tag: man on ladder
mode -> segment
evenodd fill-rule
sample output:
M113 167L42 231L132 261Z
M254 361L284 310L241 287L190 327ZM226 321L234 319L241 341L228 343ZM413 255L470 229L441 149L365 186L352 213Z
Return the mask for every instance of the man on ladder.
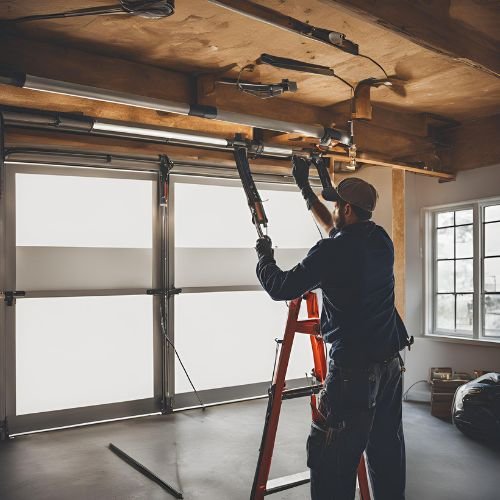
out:
M357 469L362 453L366 450L375 500L404 500L405 482L405 452L402 422L402 378L403 364L399 352L411 343L403 323L394 306L393 245L386 231L370 220L378 197L375 187L361 179L350 177L341 181L337 187L325 188L322 193L324 199L334 203L333 213L319 200L308 182L310 160L295 156L292 160L294 178L310 210L322 227L328 231L329 237L319 241L308 253L304 260L289 271L283 271L276 265L271 240L267 237L258 239L256 247L258 255L257 275L263 287L274 300L292 300L313 289L321 288L323 295L321 322L322 335L326 343L331 344L329 372L320 399L321 424L313 421L307 443L307 457L311 475L311 496L313 500L349 500L354 499Z

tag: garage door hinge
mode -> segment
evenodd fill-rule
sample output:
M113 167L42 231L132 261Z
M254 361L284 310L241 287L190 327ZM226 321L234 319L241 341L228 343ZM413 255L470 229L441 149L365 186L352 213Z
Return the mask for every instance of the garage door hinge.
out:
M26 295L25 291L1 291L0 294L0 299L3 299L7 306L12 306L16 297L23 297Z
M182 288L171 288L169 289L147 289L146 292L149 295L167 295L168 297L179 294L182 292Z

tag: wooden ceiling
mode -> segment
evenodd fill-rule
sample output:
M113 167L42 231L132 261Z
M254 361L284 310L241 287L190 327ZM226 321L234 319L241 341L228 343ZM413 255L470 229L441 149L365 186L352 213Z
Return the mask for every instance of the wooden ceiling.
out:
M9 49L0 56L0 62L22 71L36 71L77 83L100 82L102 86L147 95L172 98L172 94L203 103L213 103L220 107L285 119L289 116L310 123L341 122L346 120L343 104L350 96L349 88L332 77L316 76L258 65L253 72L243 72L246 81L279 82L283 77L296 81L299 90L268 101L262 101L213 82L222 77L236 77L242 67L253 63L264 52L332 67L337 74L352 84L369 77L383 77L381 70L370 61L243 16L203 0L176 0L175 15L158 21L126 15L83 17L28 22L3 28ZM453 144L450 130L458 125L484 122L497 132L500 109L500 57L498 52L500 12L500 2L465 0L383 0L376 2L365 0L258 0L260 4L313 25L346 33L347 38L359 44L360 52L376 60L401 83L393 89L383 87L371 90L371 99L376 111L373 123L368 125L367 149L394 158L410 157L424 149L423 141L438 148L443 140ZM19 0L0 1L0 20L112 4L112 0L61 0L46 2ZM390 151L387 145L373 146L389 138L377 129L396 130L416 138L416 147ZM126 64L117 60L134 62L143 72L159 75L159 69L172 71L153 81L139 83L140 77L120 70ZM84 52L112 59L120 77L109 78L112 68L92 64ZM60 60L60 69L46 67L57 64L56 50L62 50L72 62ZM12 97L0 94L0 103L20 104L22 97ZM448 158L448 166L455 169L468 167ZM29 97L30 104L37 104L37 97ZM435 135L443 125L447 131ZM496 150L488 154L498 159Z

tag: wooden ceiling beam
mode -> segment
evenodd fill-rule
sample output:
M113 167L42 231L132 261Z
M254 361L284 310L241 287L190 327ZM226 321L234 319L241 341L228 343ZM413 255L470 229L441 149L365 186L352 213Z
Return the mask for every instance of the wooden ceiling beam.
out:
M387 167L396 170L401 170L431 177L435 177L447 181L454 180L457 176L453 173L434 170L428 170L414 167L405 164L371 158L366 155L358 158L358 163L369 166L378 166ZM350 163L350 158L346 155L328 153L324 156L331 158L334 161L344 163Z
M372 119L368 121L378 127L401 132L419 137L426 137L429 135L428 124L428 116L424 113L416 113L384 107L372 102ZM348 99L326 108L329 112L332 120L336 121L339 126L350 120L351 103Z
M469 122L464 123L458 127L452 128L443 132L444 140L450 143L450 162L454 171L470 170L471 169L500 164L500 142L498 139L498 135L500 128L500 113L492 116Z
M458 19L453 18L449 11L453 0L428 0L424 2L416 2L412 0L381 0L377 1L369 0L322 0L330 5L341 8L360 17L364 20L398 34L425 48L496 76L500 74L500 60L496 43L493 38ZM470 9L476 11L481 9L484 17L495 15L486 1L484 6L479 2L470 2Z
M154 155L167 154L176 161L198 161L211 163L236 169L233 154L229 152L210 150L204 150L197 148L178 146L134 140L121 139L117 140L109 137L95 136L39 130L34 130L11 127L7 129L5 141L7 148L35 147L81 151L103 152L107 154L121 154ZM251 161L253 173L267 173L291 175L290 159L280 159L258 158ZM359 162L369 166L381 166L420 174L446 180L453 180L455 176L449 173L418 169L410 166L364 157ZM339 162L349 163L348 155L334 154L325 155Z
M151 97L188 103L194 101L194 91L195 79L187 74L66 48L51 44L16 37L5 34L0 36L0 65L14 71L31 74L37 76ZM69 113L83 113L96 118L133 122L141 124L177 128L201 132L209 132L215 136L230 137L238 132L251 137L252 127L208 120L201 118L174 114L122 105L13 87L0 84L0 104L11 106Z
M52 79L72 82L80 84L111 89L117 91L182 102L190 102L193 92L193 79L188 74L115 58L87 52L67 47L2 33L0 37L0 65L7 67L12 70Z
M444 139L437 140L430 132L428 115L414 113L402 112L373 105L372 120L356 120L354 124L354 135L356 145L359 151L371 155L378 155L388 160L393 160L411 157L412 161L419 161L427 165L429 164L429 158L432 158L434 167L447 168L448 164L446 155L441 158L441 143ZM341 128L350 118L350 103L346 101L329 108L332 113L332 118Z

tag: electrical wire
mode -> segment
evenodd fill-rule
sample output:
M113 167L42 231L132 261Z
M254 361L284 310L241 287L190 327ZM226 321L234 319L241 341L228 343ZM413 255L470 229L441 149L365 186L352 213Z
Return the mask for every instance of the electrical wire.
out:
M202 407L205 408L205 406L197 390L194 385L190 376L174 344L169 337L166 331L166 328L164 320L164 316L165 306L162 302L167 299L167 294L162 294L165 295L160 302L161 326L162 333L164 337L168 344L172 347L177 358L199 402Z
M344 83L346 85L350 87L351 89L351 93L355 92L354 91L354 87L351 84L341 77L335 74L331 76L333 76L337 79Z
M324 239L324 237L318 224L313 214L311 212L311 216L316 227L320 235L321 239Z
M152 19L158 19L169 16L175 12L171 0L120 0L120 4L97 7L86 8L69 11L46 14L26 16L12 19L2 20L1 22L5 24L15 24L33 21L56 19L76 17L121 14L129 14L138 15Z
M72 11L60 12L49 14L34 15L5 20L1 22L15 24L33 21L57 19L93 15L125 14L125 11L119 6L114 5L112 6L105 6L97 8L91 8L74 10Z
M167 342L174 350L176 356L189 382L201 406L204 408L205 406L200 397L198 392L195 387L189 375L187 370L184 365L180 356L173 342L171 341L166 333L164 333L165 338Z
M276 85L260 84L241 84L241 76L243 71L249 71L254 65L248 65L241 68L238 75L237 80L235 84L239 91L257 97L261 99L268 99L279 96L284 93L285 89L282 87ZM231 84L231 83L222 81L218 83L227 84Z
M168 267L165 244L165 238L166 210L166 206L162 206L162 214L161 218L162 230L162 241L161 264L163 285L162 290L162 294L160 298L160 326L163 337L166 341L173 349L176 356L202 408L205 409L205 406L189 375L189 374L174 344L167 333L166 319L168 308L167 302L169 297L166 287L168 286L167 277ZM164 390L162 394L166 394Z
M358 56L361 57L365 58L369 60L374 64L381 69L384 74L386 78L389 78L388 74L382 66L382 65L372 58L366 55L359 53Z
M416 385L423 382L428 383L428 380L424 379L422 380L420 380L412 384L405 392L402 397L402 398L405 402L407 400L407 396L410 390Z

